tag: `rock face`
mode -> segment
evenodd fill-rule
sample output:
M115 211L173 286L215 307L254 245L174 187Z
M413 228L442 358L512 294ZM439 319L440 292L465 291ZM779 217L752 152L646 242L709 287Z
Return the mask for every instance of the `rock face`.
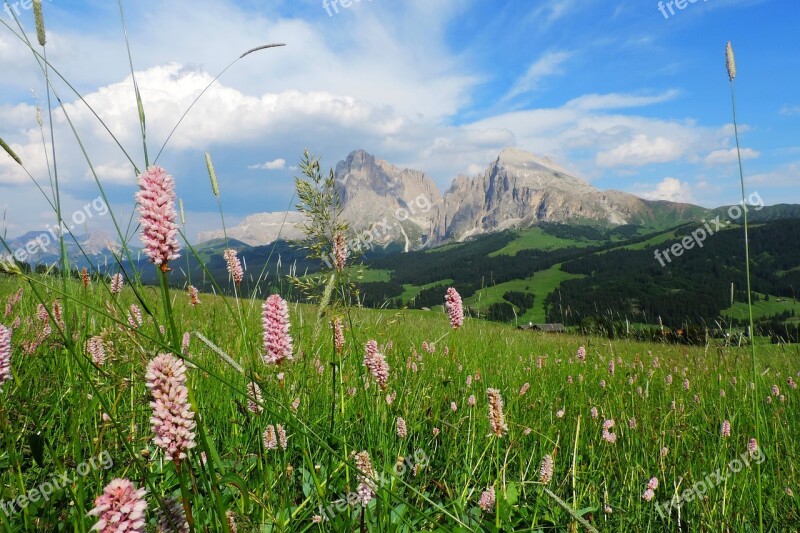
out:
M621 191L599 191L588 183L575 177L551 160L514 148L504 149L481 177L458 176L444 195L424 172L396 167L361 150L354 151L336 166L335 174L340 190L344 216L352 228L380 246L399 241L406 251L466 239L473 236L515 228L525 228L541 223L591 223L612 226L627 224L675 224L702 216L705 210L696 206L667 202L651 202ZM286 213L268 213L248 216L239 226L228 229L229 236L253 246L267 244L277 239ZM280 237L289 239L300 237L296 224L303 222L299 213L290 213ZM221 230L199 234L202 241L222 237Z
M297 225L304 221L304 217L299 212L281 212L277 213L259 213L248 216L238 225L227 228L228 237L245 243L251 246L257 246L269 244L279 239L291 240L301 238L302 234ZM200 242L223 238L225 233L221 230L199 232L198 238Z
M343 216L356 231L369 233L373 241L383 245L393 242L401 242L406 251L425 245L432 233L434 220L442 205L442 196L434 182L423 172L399 168L360 150L352 153L337 165L335 174L340 190L343 207Z
M586 221L599 222L611 225L628 224L633 213L637 212L645 201L631 195L616 191L602 193L587 183L573 176L554 162L515 148L504 149L482 176L471 178L459 176L445 194L443 208L438 213L431 243L438 244L450 241L459 241L471 236L514 228L528 227L540 222L563 223Z

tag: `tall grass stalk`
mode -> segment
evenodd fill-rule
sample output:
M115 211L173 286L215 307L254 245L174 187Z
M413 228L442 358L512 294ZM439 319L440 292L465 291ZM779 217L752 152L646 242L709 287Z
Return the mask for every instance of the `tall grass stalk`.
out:
M730 41L726 44L726 65L729 78L731 94L732 112L741 189L744 230L744 242L746 266L746 278L749 324L749 339L751 348L752 370L752 381L755 387L752 396L753 415L755 419L755 432L758 443L762 445L760 434L760 420L758 402L758 376L756 356L754 319L753 314L750 268L749 230L743 167L741 155L736 109L735 89L736 67L735 58L732 45ZM764 528L763 509L763 493L761 469L761 463L757 464L759 524L759 531L763 533Z

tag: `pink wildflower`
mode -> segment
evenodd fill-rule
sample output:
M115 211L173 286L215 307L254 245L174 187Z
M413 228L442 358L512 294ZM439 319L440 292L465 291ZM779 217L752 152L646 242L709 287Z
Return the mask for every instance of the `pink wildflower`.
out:
M188 532L190 529L186 519L185 511L182 502L174 498L165 498L162 505L158 506L156 511L157 523L156 530L158 533L175 532Z
M255 414L259 414L263 412L263 406L262 408L263 399L261 390L259 386L256 382L251 382L247 384L247 388L248 410Z
M495 491L494 487L490 487L489 489L483 492L479 500L478 505L483 512L490 512L494 509L496 500Z
M263 442L265 450L270 450L277 449L278 445L277 437L274 425L269 424L263 434Z
M105 347L102 339L99 335L91 338L87 342L87 351L92 358L93 362L98 366L102 366L104 364L106 356Z
M726 438L730 437L731 431L731 426L730 421L726 420L722 422L721 431L721 437Z
M140 190L136 195L136 200L139 206L141 224L143 229L141 239L145 248L145 253L155 265L165 272L169 271L168 262L179 257L180 246L177 240L178 228L176 222L177 215L175 208L175 186L173 178L160 167L153 166L139 176L138 181Z
M191 284L188 288L188 295L190 299L190 304L193 308L200 304L199 295L198 289Z
M236 286L240 285L244 278L244 273L242 266L235 249L230 248L225 250L223 256L226 262L228 272Z
M379 352L376 340L369 340L365 346L365 355L363 363L369 370L380 386L382 390L386 390L390 369L384 355Z
M0 391L4 383L11 379L11 338L12 334L11 330L0 324Z
M340 272L344 269L349 252L344 235L338 232L334 237L333 242L333 256L336 270Z
M121 293L124 283L124 279L122 273L117 273L112 276L111 280L110 291L112 295L118 295Z
M492 431L497 437L502 437L507 433L508 428L505 422L503 411L503 401L499 390L491 388L487 389L487 394L489 402L489 419Z
M126 479L115 479L105 487L103 494L95 499L95 507L88 512L88 516L98 516L99 520L92 529L106 533L126 532L145 533L147 501L145 501L146 489L137 489L133 483Z
M160 354L148 364L146 376L147 384L154 399L150 403L153 413L151 420L152 431L155 435L154 443L165 451L167 460L178 461L187 458L187 451L195 446L195 428L194 413L188 399L188 388L186 384L186 368L184 362L170 354Z
M263 327L264 361L268 364L280 364L285 360L292 361L293 343L290 333L290 327L288 305L286 301L278 295L274 294L268 297L263 306L263 315L262 319Z
M581 346L580 346L578 350L577 349L576 357L579 362L585 362L586 358L586 351L585 347Z
M401 417L398 417L396 421L396 426L397 436L402 439L406 438L407 434L407 429L405 420Z
M540 468L539 474L540 482L544 484L549 484L552 479L554 470L554 462L552 456L548 454L543 459Z
M368 452L363 451L356 454L354 459L356 467L360 472L357 477L359 484L356 491L358 497L357 500L363 507L367 506L375 494L376 485L373 479L375 475Z
M336 353L341 354L343 351L345 340L343 326L341 318L336 317L332 322L332 327L334 334L334 345Z
M464 319L462 300L458 292L453 288L451 287L447 289L445 300L445 305L449 314L452 327L456 329L463 325Z

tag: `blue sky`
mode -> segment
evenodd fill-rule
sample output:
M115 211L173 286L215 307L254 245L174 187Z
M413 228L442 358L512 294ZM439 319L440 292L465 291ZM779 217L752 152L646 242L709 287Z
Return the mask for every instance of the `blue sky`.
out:
M426 171L444 190L457 174L479 175L506 145L551 157L600 189L619 189L647 197L714 206L736 202L739 193L724 46L731 39L737 56L736 91L747 187L769 203L800 203L800 52L795 36L800 9L795 0L690 0L664 5L665 18L656 1L547 0L543 1L435 0L364 0L324 5L322 0L184 1L141 0L124 4L137 79L144 98L150 153L154 154L187 106L214 76L243 51L266 42L286 42L288 47L255 53L236 64L199 102L167 147L159 163L175 176L179 195L185 202L191 235L220 226L204 167L203 152L212 152L219 173L227 221L232 223L253 212L286 210L292 201L294 167L307 146L331 166L359 147L393 163ZM116 1L45 0L49 60L68 78L106 122L138 165L144 165L128 64ZM20 154L32 176L49 182L32 90L45 106L44 80L31 55L7 27L0 29L0 136ZM134 169L94 119L61 82L54 83L119 214L132 212L135 187ZM53 215L30 179L3 154L0 159L0 226L11 236L52 223ZM66 213L97 197L97 189L60 109L54 109L56 150ZM10 2L28 32L32 29L32 12ZM98 216L88 229L108 229L109 221ZM7 12L0 11L0 19L14 25Z

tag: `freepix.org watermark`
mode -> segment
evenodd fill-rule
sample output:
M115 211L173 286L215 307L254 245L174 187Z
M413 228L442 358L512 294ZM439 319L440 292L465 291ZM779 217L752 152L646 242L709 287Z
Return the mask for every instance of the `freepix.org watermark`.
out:
M322 6L326 11L331 18L335 14L339 15L339 7L346 9L350 8L355 4L359 4L362 0L322 0ZM372 2L372 0L364 0L365 2L367 1Z
M0 510L8 517L20 512L27 508L31 503L35 503L40 500L49 501L50 496L55 492L72 484L77 479L69 472L65 472L59 475L51 477L50 481L46 481L42 483L37 487L14 499L9 501L0 501ZM78 465L75 471L79 477L86 477L92 472L101 468L108 470L113 467L113 461L110 455L107 451L103 451L98 456L90 458L89 460Z
M20 0L10 3L6 1L3 2L3 8L7 15L13 18L14 15L18 17L20 16L22 10L31 10L33 5L33 0Z
M759 212L765 205L758 192L754 192L748 198L748 203L743 202L730 206L727 212L729 220L721 221L721 214L709 221L701 220L704 225L696 229L681 240L662 250L656 249L654 253L655 259L664 267L675 258L679 257L687 250L697 247L702 248L706 239L719 231L724 229L740 218L751 209Z
M746 467L750 467L751 460L757 464L762 464L766 458L759 447L756 451L752 452L748 450L741 454L739 458L735 458L728 464L726 469L718 469L712 473L708 474L681 493L676 495L669 501L663 504L656 503L656 509L663 519L670 514L671 509L680 507L684 504L696 500L702 499L705 494L710 490L722 484L733 474L739 473Z
M109 209L102 197L97 197L72 214L69 219L70 224L68 227L63 220L60 226L47 226L46 230L27 242L24 246L17 249L12 254L4 253L0 253L0 262L6 262L10 261L12 257L21 263L32 257L46 252L51 245L59 241L59 237L64 234L71 233L73 229L83 224L96 215L103 216L109 212Z
M359 500L359 493L352 491L330 504L325 509L320 504L318 517L323 521L329 521L338 514L357 504ZM409 470L413 470L416 476L416 469L427 467L430 461L426 453L422 449L418 449L414 452L413 457L405 457L403 461L396 464L392 470L391 474L395 477L400 478L404 476ZM372 480L377 490L391 483L392 477L387 477L386 472L382 472Z
M688 5L700 2L706 2L709 0L670 0L665 2L663 0L658 2L658 9L663 15L665 19L667 19L676 14L675 9L684 10Z
M372 225L369 229L365 229L347 241L346 245L348 256L354 253L362 253L366 250L372 250L375 242L380 242L394 230L399 228L402 234L401 223L407 221L413 216L426 213L432 209L433 205L427 195L421 194L404 207L399 208L393 213L394 221L390 220L386 217ZM329 256L322 259L328 268L332 268L336 261L335 255L332 251Z

